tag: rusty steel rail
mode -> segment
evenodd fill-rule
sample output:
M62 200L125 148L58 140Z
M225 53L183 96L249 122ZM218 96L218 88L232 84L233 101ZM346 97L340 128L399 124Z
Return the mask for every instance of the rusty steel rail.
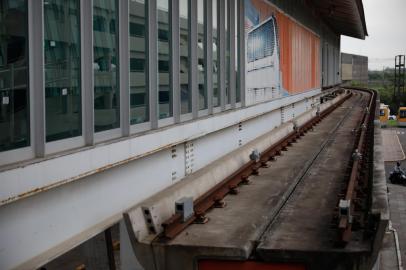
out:
M183 222L180 214L175 214L169 219L162 223L163 228L163 232L159 235L159 239L163 241L173 239L187 227L193 223L203 223L207 222L207 219L204 214L213 207L218 207L220 208L226 206L222 199L228 194L238 194L238 186L245 183L248 183L248 177L251 175L257 175L259 168L266 166L266 163L282 153L280 151L286 151L288 146L289 146L320 122L324 118L338 107L350 97L353 93L349 93L335 104L331 106L302 125L271 146L262 153L259 161L250 161L244 165L239 169L194 201L194 215L186 221Z
M356 206L365 205L365 194L369 193L364 190L370 187L370 177L371 161L373 142L374 119L375 117L376 99L377 93L373 90L361 88L347 88L353 90L362 91L370 94L368 105L365 109L362 118L361 125L357 133L357 137L352 158L351 171L348 181L344 199L345 200L350 202L349 212L348 215L343 215L339 217L338 227L340 234L340 242L344 244L348 243L351 239L352 232L354 223L361 224L364 222L361 220L364 213L356 213Z

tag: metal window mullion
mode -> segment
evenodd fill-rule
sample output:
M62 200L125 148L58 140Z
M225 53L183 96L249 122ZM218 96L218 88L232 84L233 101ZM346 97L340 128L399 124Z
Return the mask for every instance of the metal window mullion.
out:
M130 136L130 88L129 77L130 79L129 62L130 57L129 48L129 0L120 0L119 3L119 68L119 76L120 98L120 104L122 135L125 136Z
M337 78L337 83L341 83L341 75L342 77L341 70L341 63L342 65L341 58L341 38L338 38L338 42L337 57L338 65L337 69L338 69L336 74Z
M236 107L236 77L235 68L236 64L235 41L235 7L236 3L235 2L239 0L229 0L228 8L229 10L229 14L228 18L229 22L229 48L230 48L229 67L230 72L229 75L229 83L231 107L234 108Z
M171 62L171 80L170 78L172 93L172 97L173 115L175 123L180 123L181 108L180 85L180 33L179 0L169 0L170 10L170 20L171 38L170 42Z
M218 83L219 81L220 101L220 105L222 110L225 110L226 100L225 78L226 74L226 58L225 56L226 52L226 48L225 25L225 0L221 0L217 2L219 3L218 10L218 17L219 39L219 60L218 58L219 64L219 78Z
M37 1L28 1L29 19L29 68L30 74L29 79L32 96L31 97L33 106L29 109L33 116L33 122L29 125L34 131L34 136L31 141L34 148L35 156L40 157L45 157L45 107L44 66L44 49L43 45L44 33L44 23L43 0Z
M93 0L81 0L81 47L82 51L81 58L82 73L81 71L82 79L81 83L82 87L83 117L83 124L84 128L83 131L86 145L94 145L94 91L93 56Z
M238 76L241 105L243 108L246 104L245 91L245 69L246 61L245 63L246 58L245 47L245 13L244 8L245 10L244 4L245 0L237 0L238 2L238 38L239 36L238 43L238 55L239 53L238 62L239 60L238 69L239 74Z
M197 13L197 0L189 0L189 22L188 20L189 26L189 59L190 57L189 66L189 84L191 92L192 111L192 115L195 120L198 116L199 104L198 105L199 100L198 77L198 60L197 49L198 45L197 43L198 39L197 28L198 23L197 22L198 18Z
M205 85L207 93L208 114L213 114L213 18L212 20L213 12L213 0L206 0L204 10L205 8L205 28L204 32L205 38L205 50L204 54L205 68Z
M158 66L158 58L157 37L158 39L157 30L157 0L147 0L148 26L148 39L147 43L148 57L148 72L147 76L148 78L149 100L150 109L149 113L151 125L151 128L154 129L158 128Z

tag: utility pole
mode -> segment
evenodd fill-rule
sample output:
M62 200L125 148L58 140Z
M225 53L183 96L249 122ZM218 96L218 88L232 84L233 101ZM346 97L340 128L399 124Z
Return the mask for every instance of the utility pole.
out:
M398 110L405 101L403 100L405 96L405 55L399 55L395 57L395 72L394 89L394 93L393 98L395 103L397 107L396 110Z
M382 84L384 88L385 86L385 66L383 66L382 75Z

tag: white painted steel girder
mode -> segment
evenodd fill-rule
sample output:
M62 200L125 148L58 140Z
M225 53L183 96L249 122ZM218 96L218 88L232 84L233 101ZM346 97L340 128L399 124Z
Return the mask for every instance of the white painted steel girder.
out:
M193 142L194 158L188 161L194 166L189 173L193 173L232 151L281 125L281 107L285 106L285 123L315 107L320 90L311 92L263 103L192 122L172 126L162 130L149 132L143 135L120 140L35 162L0 172L0 195L2 202L0 209L0 269L31 269L42 265L67 251L121 220L123 212L185 177L187 160L185 148L186 142Z

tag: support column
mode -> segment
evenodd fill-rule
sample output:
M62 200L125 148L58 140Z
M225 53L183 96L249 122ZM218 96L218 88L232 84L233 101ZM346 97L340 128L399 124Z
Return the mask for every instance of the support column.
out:
M119 224L120 232L120 256L121 270L144 270L142 266L139 263L133 251L128 233L125 224L124 220L121 220Z

